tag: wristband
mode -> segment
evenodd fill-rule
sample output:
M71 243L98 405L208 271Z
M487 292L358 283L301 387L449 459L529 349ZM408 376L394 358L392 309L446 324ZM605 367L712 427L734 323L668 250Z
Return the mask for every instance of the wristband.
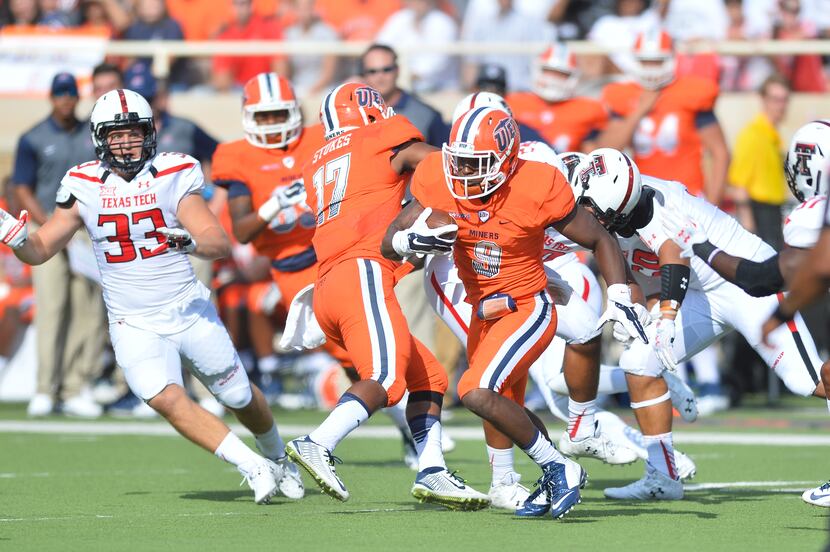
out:
M271 222L281 210L280 200L276 197L271 197L266 202L261 205L257 211L259 217L266 222Z
M707 262L708 265L715 254L721 251L708 240L704 242L699 244L694 244L692 247L694 254Z

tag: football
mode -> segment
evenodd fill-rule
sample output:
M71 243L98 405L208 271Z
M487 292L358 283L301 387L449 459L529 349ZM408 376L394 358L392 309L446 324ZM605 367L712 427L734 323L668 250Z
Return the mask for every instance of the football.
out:
M427 226L432 229L452 224L456 224L454 220L447 212L441 210L433 209L426 221ZM447 234L447 236L454 240L457 236L457 232L452 232Z

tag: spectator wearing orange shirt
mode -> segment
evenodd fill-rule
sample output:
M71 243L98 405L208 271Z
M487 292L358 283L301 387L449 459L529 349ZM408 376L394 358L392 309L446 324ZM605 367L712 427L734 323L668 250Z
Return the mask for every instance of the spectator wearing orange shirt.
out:
M272 71L279 73L285 73L287 69L287 59L283 56L216 56L213 61L212 85L219 91L227 91L234 87L241 87L246 82L260 73ZM225 26L218 36L217 40L277 40L282 39L282 29L275 18L262 16L254 13L252 0L231 0L234 14L232 21Z
M318 0L317 5L323 20L336 29L342 38L350 41L373 40L389 16L403 8L402 0Z

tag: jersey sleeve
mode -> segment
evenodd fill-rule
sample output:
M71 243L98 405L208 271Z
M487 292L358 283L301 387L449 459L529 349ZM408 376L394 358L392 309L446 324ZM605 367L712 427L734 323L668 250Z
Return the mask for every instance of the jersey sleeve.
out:
M367 145L373 150L373 153L379 153L385 151L391 151L396 147L411 141L424 141L424 136L407 118L401 115L396 115L378 125L378 131Z
M786 217L783 228L783 235L784 241L788 246L807 249L815 247L823 224L823 219L826 208L826 198L822 197L808 200L797 207Z
M671 216L660 203L655 195L653 202L653 215L651 221L643 227L637 230L637 233L644 244L653 252L657 254L664 243L669 239L664 230L662 221L664 216Z
M543 198L537 216L537 221L543 226L548 226L564 218L572 212L575 206L575 200L571 189L562 173L557 169L550 167L548 174L552 175L553 179L547 196Z
M241 172L237 169L241 165L241 161L234 151L232 143L224 143L218 145L212 157L211 170L211 174L213 182L216 186L222 187L228 191L228 199L246 195L250 196L251 192L249 186Z
M624 117L628 111L625 105L625 100L627 96L626 90L621 83L612 83L605 86L602 91L601 97L601 101L607 110L608 115L613 118L616 117Z
M719 91L717 83L707 79L695 78L691 80L687 89L688 99L691 108L696 112L713 112Z
M434 160L439 153L436 152L429 155L419 163L413 174L410 185L410 193L422 206L427 207L433 206L430 200L434 199L435 194L430 194L429 191L435 184L430 182L434 176L436 164Z

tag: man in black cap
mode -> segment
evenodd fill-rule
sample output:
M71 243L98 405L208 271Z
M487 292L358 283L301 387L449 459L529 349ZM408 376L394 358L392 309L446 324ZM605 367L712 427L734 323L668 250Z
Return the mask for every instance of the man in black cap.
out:
M65 414L82 417L98 417L102 409L84 393L85 387L100 369L103 332L95 335L103 311L101 295L94 282L71 271L68 254L64 251L42 265L32 268L35 294L38 365L36 394L29 403L28 412L29 416L44 416L53 412L57 401L63 401L62 410ZM62 72L53 77L50 92L51 112L48 117L23 134L18 142L12 178L16 198L22 208L27 210L35 226L43 224L55 208L56 193L63 176L72 166L88 160L93 149L88 125L77 118L78 86L73 74Z
M478 75L476 81L476 88L473 92L488 92L493 93L505 98L507 92L506 71L501 65L485 63L479 67ZM546 143L543 137L535 129L517 121L522 142L533 141L537 141Z

